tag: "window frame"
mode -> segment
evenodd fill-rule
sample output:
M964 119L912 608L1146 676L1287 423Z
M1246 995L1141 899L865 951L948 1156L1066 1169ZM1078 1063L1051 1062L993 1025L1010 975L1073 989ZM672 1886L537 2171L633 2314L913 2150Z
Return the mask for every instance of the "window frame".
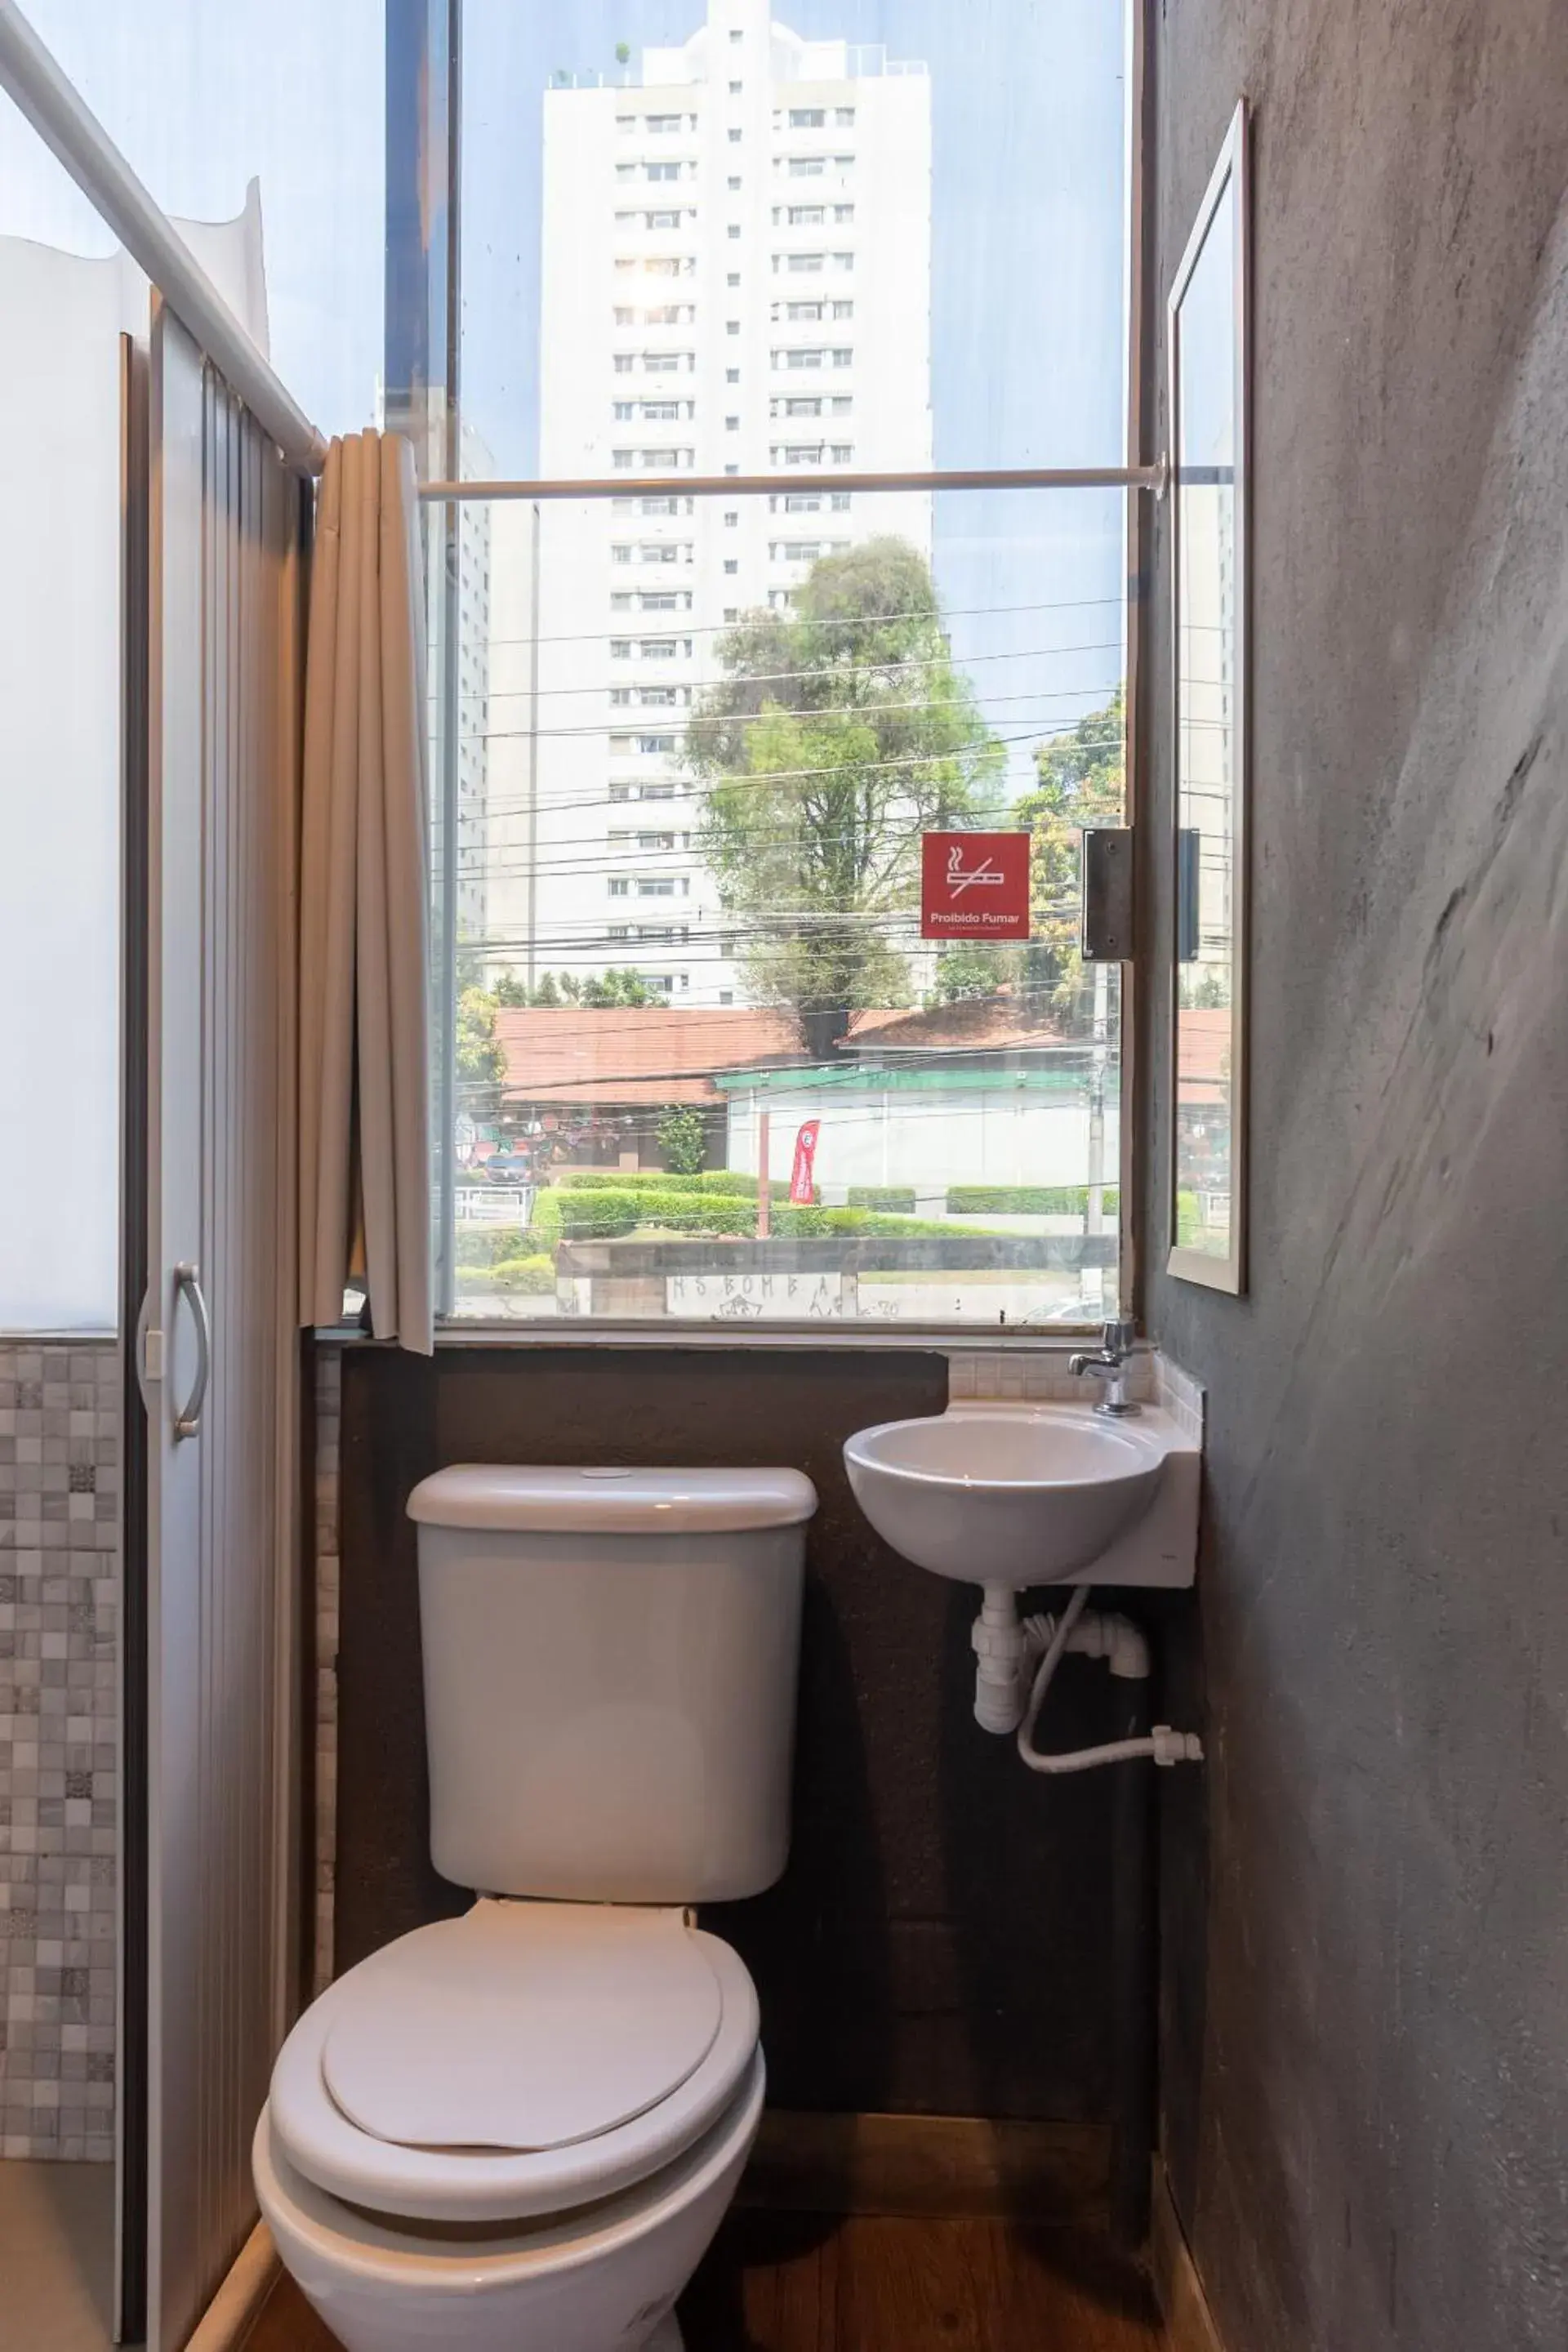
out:
M1144 453L1152 404L1145 358L1152 340L1147 320L1152 121L1147 60L1147 0L1128 0L1127 199L1124 257L1127 425L1124 467L1078 470L1122 478L1126 485L1129 593L1124 612L1126 730L1124 826L1139 823L1147 754L1146 643L1142 612L1158 468ZM851 1349L859 1351L931 1349L952 1356L1065 1349L1089 1326L1067 1324L1026 1328L943 1321L891 1325L771 1322L750 1328L674 1318L630 1318L611 1316L514 1322L454 1318L448 1299L438 1302L437 1345L525 1348L612 1344L652 1348ZM1139 973L1131 961L1121 966L1120 1060L1121 1099L1117 1284L1119 1308L1137 1312L1142 1292L1137 1181L1147 1160L1137 1062ZM459 485L456 346L460 275L459 207L453 202L447 217L447 479L421 481L421 499L455 530L461 508L443 492ZM879 488L876 475L848 472L853 452L845 451L846 482L782 467L763 477L722 481L723 495L810 496L816 512L847 505L853 490ZM714 494L709 484L619 469L593 483L508 486L515 490L640 501L667 498L677 513L679 495ZM804 261L816 279L854 273L856 256L843 251L798 256L774 250L772 268L780 278L799 275ZM1048 469L994 469L936 486L969 489L1036 487L1017 476ZM816 131L855 129L856 109L828 109ZM642 116L646 135L676 135L685 118ZM459 126L455 104L449 135L451 186L459 185ZM824 288L824 306L833 317L854 315L852 299L833 305ZM617 135L636 131L639 117L616 117ZM436 470L421 451L421 475ZM334 1339L361 1336L338 1326Z

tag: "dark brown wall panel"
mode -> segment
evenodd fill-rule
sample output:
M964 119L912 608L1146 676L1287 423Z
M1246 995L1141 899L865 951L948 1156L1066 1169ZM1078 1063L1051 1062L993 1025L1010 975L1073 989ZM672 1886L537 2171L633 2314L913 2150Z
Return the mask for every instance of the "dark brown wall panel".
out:
M432 1467L462 1460L795 1465L815 1479L823 1507L810 1532L793 1854L784 1881L763 1898L714 1910L708 1921L742 1953L760 1985L773 2099L783 2105L1097 2118L1106 2111L1109 1774L1045 1786L972 1722L973 1593L906 1566L876 1538L851 1498L839 1452L845 1436L876 1420L941 1412L946 1402L946 1362L928 1354L444 1349L432 1364L374 1348L347 1353L343 1383L337 1959L341 1969L413 1925L463 1908L468 1896L439 1879L429 1865L414 1533L404 1510L410 1487ZM1069 1660L1052 1706L1063 1746L1106 1736L1110 1696L1092 1665Z

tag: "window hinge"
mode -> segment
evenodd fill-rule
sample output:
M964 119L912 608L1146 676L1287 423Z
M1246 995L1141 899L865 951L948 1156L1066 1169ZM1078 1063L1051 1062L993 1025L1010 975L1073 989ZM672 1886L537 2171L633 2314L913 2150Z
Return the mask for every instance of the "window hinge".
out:
M1131 827L1086 829L1083 835L1081 952L1085 961L1131 961L1133 956L1133 832Z

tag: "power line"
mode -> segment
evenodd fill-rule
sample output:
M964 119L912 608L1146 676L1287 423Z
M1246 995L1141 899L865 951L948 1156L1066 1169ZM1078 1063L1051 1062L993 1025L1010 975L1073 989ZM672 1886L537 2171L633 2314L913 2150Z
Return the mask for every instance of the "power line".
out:
M942 609L933 614L921 607L884 614L813 617L808 624L815 628L861 628L908 620L932 619L941 626L953 619L1012 614L1123 606L1126 598L1114 596ZM531 646L555 644L607 642L626 632L617 628L603 631L484 638L487 646ZM741 620L695 625L682 634L711 635L736 633L774 618L785 625L803 617L795 613L752 606ZM427 639L432 649L439 645L440 638L432 633ZM632 568L679 569L683 567L651 566Z
M848 676L879 680L910 669L929 669L937 656L926 654L886 662L862 662L847 672L819 667L794 671L733 671L708 680L677 681L693 695L711 693L722 688L742 685L768 686L816 678ZM1027 647L967 656L956 667L964 673L983 663L1052 658L1122 650L1122 639L1083 645ZM605 695L624 682L617 678L602 685L505 689L462 689L457 699L542 699ZM698 633L679 626L672 630L648 630L614 633L611 641L677 640ZM445 707L446 697L434 695L431 707ZM654 656L648 659L679 659L679 656Z

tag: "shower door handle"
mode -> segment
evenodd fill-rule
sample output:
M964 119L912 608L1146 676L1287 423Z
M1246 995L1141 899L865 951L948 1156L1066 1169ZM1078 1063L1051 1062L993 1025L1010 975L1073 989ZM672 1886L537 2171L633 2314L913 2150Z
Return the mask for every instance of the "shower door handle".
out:
M201 1284L199 1265L195 1262L182 1262L174 1267L176 1304L182 1296L190 1307L197 1339L197 1364L193 1387L183 1409L175 1412L173 1427L176 1442L197 1435L210 1377L211 1362L211 1327L209 1312Z

